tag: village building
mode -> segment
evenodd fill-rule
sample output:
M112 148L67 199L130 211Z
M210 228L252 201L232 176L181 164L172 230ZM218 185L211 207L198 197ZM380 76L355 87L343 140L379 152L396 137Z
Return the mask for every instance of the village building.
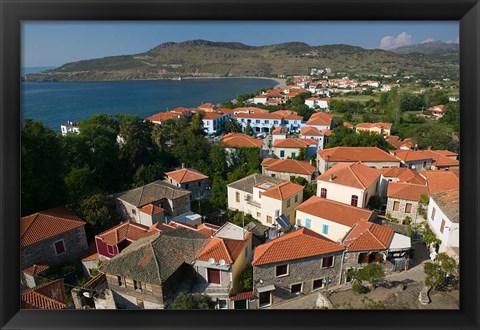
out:
M376 216L373 211L352 206L323 198L313 196L296 208L296 227L305 227L314 231L338 243L353 226L356 223L360 221L366 222L375 220Z
M228 197L228 208L234 210L249 214L263 224L269 226L278 226L279 228L288 229L295 224L295 207L301 203L303 198L303 186L288 181L275 178L260 174L253 174L227 185Z
M381 174L381 170L364 165L361 161L354 163L349 163L337 164L322 174L317 179L317 196L358 207L366 207L370 197L377 195Z
M33 288L37 286L46 274L50 268L47 264L34 264L27 268L22 270L22 275L20 279L20 283L22 288Z
M301 128L300 137L301 138L308 139L312 139L318 141L318 149L324 149L328 141L328 137L331 136L331 130L327 129L320 130L314 126L305 126Z
M451 256L459 258L459 232L460 228L459 219L459 189L453 189L436 193L430 196L427 215L427 222L429 226L441 243L436 245L434 248L436 253L445 252Z
M455 189L459 189L459 172L452 170L450 171L422 171L421 174L426 180L428 189L430 194L438 193L444 191Z
M59 206L51 209L35 213L20 219L20 269L23 270L34 265L46 264L51 267L60 265L67 262L79 263L80 257L88 248L87 240L85 232L85 221L63 206Z
M320 111L320 112L313 113L305 125L314 127L321 131L326 129L331 130L333 127L333 117L332 115L325 112Z
M386 168L382 169L382 173L380 181L380 184L378 192L379 196L383 198L386 197L388 184L391 182L399 182L415 184L420 185L426 185L426 181L424 177L418 172L409 168Z
M426 111L430 112L434 117L438 119L439 118L443 117L443 115L446 109L445 105L435 105L435 106L428 108Z
M229 133L225 135L221 140L220 144L226 148L261 148L263 143L262 139L256 139L252 137L242 133Z
M165 173L167 182L173 185L189 191L191 192L190 196L191 200L209 199L211 190L209 177L198 171L194 169L186 168L182 168L177 170Z
M44 284L40 285L30 289L21 292L20 297L21 306L19 307L23 309L57 310L66 309L69 307L66 295L63 278Z
M410 168L418 171L429 170L431 167L433 159L432 160L432 155L426 154L420 151L412 150L391 150L390 153L394 156L401 161L401 166Z
M116 205L117 212L125 219L129 219L147 226L150 226L158 222L164 222L168 223L170 219L174 217L190 211L190 191L181 188L163 181L159 180L143 186L119 193L113 195Z
M316 108L318 107L319 109L326 110L329 108L329 104L330 98L323 98L315 97L311 97L306 99L304 104L308 106L310 108Z
M175 112L161 112L146 118L146 120L148 120L155 124L162 124L166 122L164 121L171 120L176 120L182 117L186 117L181 113Z
M285 139L276 139L273 145L273 151L276 158L282 159L291 158L295 158L301 155L302 149L305 158L310 158L308 157L314 156L318 148L318 141L312 139L292 138Z
M78 123L70 121L69 120L66 124L62 124L61 126L61 130L62 136L66 136L69 133L77 133L77 135L80 131L78 124Z
M388 136L389 134L390 136L392 123L379 122L375 123L360 123L355 126L357 134L359 132L360 132L364 131L372 133L376 133L383 136Z
M319 290L323 289L331 285L339 284L344 247L306 228L301 228L277 238L256 248L252 262L253 268L253 275L254 291L258 298L258 307L263 308Z
M272 177L279 178L285 180L290 180L295 177L299 177L304 178L308 182L313 180L315 171L315 167L311 165L309 161L301 161L293 159L280 159L267 158L262 161L262 174Z
M338 163L348 163L361 161L364 165L381 169L381 168L400 167L400 160L379 148L375 147L336 147L323 150L319 150L317 153L317 167L321 174Z
M288 128L284 126L277 126L271 133L272 137L272 141L271 139L272 145L276 140L281 139L286 139L287 137L288 132Z
M426 156L430 156L432 159L431 170L442 170L459 169L460 164L458 160L457 161L458 154L447 150L422 150L417 152L423 153Z
M425 185L400 182L388 182L387 198L388 197L386 209L386 214L390 214L392 218L402 221L408 216L413 223L417 223L418 211L419 204L422 195L427 196L429 195L428 187Z
M403 150L413 150L414 146L411 138L409 138L402 140L397 136L390 135L385 137L389 144L396 148L396 149Z

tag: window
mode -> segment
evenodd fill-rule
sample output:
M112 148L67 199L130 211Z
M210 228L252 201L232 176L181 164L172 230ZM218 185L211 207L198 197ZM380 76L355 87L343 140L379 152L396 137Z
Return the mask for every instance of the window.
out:
M240 201L240 193L238 192L236 192L236 202L239 203Z
M137 291L141 292L142 290L142 286L140 281L133 280L134 290Z
M328 268L333 266L333 256L328 256L330 257L326 257L322 259L322 268Z
M445 226L445 221L443 218L442 221L440 228L440 232L443 234Z
M259 191L258 194L258 198L261 198L261 191Z
M271 292L269 291L265 292L261 292L259 295L259 303L260 307L262 307L269 306L271 303Z
M324 279L322 278L323 279L318 279L313 281L313 290L315 290L320 289L324 287Z
M259 212L256 213L258 218L262 217L261 216L261 213Z
M126 287L125 280L123 277L119 276L117 276L117 280L118 286L121 286Z
M245 252L244 250L245 254L246 259L248 256L248 244L245 248Z
M296 157L296 153L294 152L292 152L291 155L292 158L295 158Z
M220 284L220 270L207 268L207 271L208 283L216 284Z
M107 243L107 252L111 255L115 254L114 253L114 250L112 245L108 245Z
M277 119L276 121L275 119L274 124L277 125L278 123Z
M427 164L427 163L425 160L422 165L422 168L426 168Z
M295 195L294 202L297 203L298 201L298 195L299 194Z
M280 157L285 157L285 152L286 151L282 150L280 152Z
M132 210L132 214L134 214L135 216L136 212L136 209L133 208Z
M256 120L256 123L260 123L260 120Z
M66 249L65 251L64 241L62 240L58 241L57 240L54 244L55 250L57 255L59 255L65 253Z
M431 220L434 221L434 219L436 210L433 206L431 216Z
M288 264L284 265L282 265L276 266L276 276L278 277L283 276L287 276L288 274Z
M322 226L322 233L326 235L328 235L329 227L328 225L324 224Z
M202 182L200 181L196 184L200 187L202 184Z
M153 291L152 286L149 284L145 284L145 291L149 293L152 293Z
M311 219L308 219L308 217L305 221L305 227L307 228L311 228Z
M399 210L400 202L396 201L395 201L393 205L393 211L397 211Z
M272 172L271 177L275 178L277 176L273 173Z
M290 197L287 201L287 207L288 209L291 205L291 201Z
M300 284L295 284L291 285L291 293L294 294L300 294L302 291L302 283L298 283Z
M356 195L352 195L351 200L351 205L353 206L357 206L358 204L358 196Z
M271 224L272 222L272 217L271 216L267 216L266 220L268 224Z
M266 124L269 124L269 120L264 120L265 125Z
M327 198L327 189L325 188L321 188L321 192L320 197L323 198Z
M144 304L143 300L137 299L136 298L136 302L137 306L141 309L144 309Z
M227 300L225 299L218 299L218 309L226 309L228 308L227 304Z
M405 213L411 213L412 209L412 204L410 203L406 203L405 208Z
M189 183L185 184L185 189L189 189L189 184L187 184Z

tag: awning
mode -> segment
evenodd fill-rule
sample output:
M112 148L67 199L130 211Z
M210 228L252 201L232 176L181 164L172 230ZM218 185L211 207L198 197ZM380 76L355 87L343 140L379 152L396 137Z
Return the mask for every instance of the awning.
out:
M273 285L268 285L263 287L257 288L257 292L259 293L271 291L275 290L275 286Z
M283 214L282 213L275 221L284 229L288 229L292 226L290 222L287 217Z
M389 249L390 252L398 251L407 250L411 248L411 241L410 237L396 233L394 233L394 235L390 244Z

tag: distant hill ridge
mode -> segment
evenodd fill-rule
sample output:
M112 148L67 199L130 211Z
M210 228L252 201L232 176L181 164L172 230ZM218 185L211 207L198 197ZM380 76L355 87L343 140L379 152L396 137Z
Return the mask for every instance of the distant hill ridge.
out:
M459 53L459 44L451 43L446 43L439 41L433 41L431 42L427 42L419 44L404 46L393 49L390 51L400 54L404 54L419 53L429 55L442 55L446 53Z
M429 70L449 70L458 68L458 59L454 57L441 58L433 64L431 60L379 49L368 49L344 44L312 46L302 42L291 42L262 46L250 46L237 42L216 42L204 40L192 40L181 42L169 42L163 43L141 54L114 56L68 63L47 72L28 75L23 79L29 81L85 81L151 79L186 77L224 77L265 76L269 77L281 75L308 74L309 68L329 68L338 72L370 74L400 70L406 74L425 72Z

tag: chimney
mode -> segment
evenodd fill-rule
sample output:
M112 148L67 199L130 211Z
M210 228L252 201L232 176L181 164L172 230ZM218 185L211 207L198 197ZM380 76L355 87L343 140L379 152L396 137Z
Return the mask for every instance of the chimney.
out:
M330 177L329 181L332 182L334 179L333 173Z
M185 168L185 164L183 163L181 165L183 170Z

